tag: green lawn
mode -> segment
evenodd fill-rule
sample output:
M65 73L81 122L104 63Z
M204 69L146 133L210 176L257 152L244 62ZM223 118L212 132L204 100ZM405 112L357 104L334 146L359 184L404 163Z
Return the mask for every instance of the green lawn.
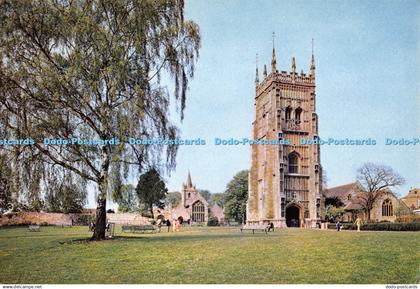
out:
M117 239L100 242L71 243L68 241L91 236L86 227L63 228L41 227L41 232L30 232L23 228L0 228L0 283L316 283L418 283L420 279L420 232L367 232L341 231L343 232L296 229L284 229L268 234L260 233L253 235L249 233L241 234L237 228L190 228L178 233L142 234L121 234L118 228Z

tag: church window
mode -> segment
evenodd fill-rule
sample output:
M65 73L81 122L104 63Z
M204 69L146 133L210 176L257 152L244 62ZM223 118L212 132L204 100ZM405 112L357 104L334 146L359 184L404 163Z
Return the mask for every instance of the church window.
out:
M191 217L193 222L204 222L205 220L205 208L203 203L199 201L196 201L192 206L192 215Z
M382 207L382 216L393 216L393 206L391 200L387 199L383 202Z
M298 172L298 156L294 153L290 153L288 157L289 165L289 173L293 173L297 174Z

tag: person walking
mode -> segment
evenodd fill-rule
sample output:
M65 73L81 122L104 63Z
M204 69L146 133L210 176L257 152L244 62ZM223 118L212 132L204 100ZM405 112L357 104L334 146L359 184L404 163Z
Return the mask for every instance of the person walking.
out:
M341 226L340 221L337 221L336 226L337 231L339 232L341 230Z
M357 226L357 232L360 232L360 228L362 224L362 221L360 217L356 217L358 218L356 219L355 223Z
M171 223L169 219L166 220L167 232L169 232L170 231Z
M161 231L162 223L162 219L158 219L157 221L158 233L162 232Z

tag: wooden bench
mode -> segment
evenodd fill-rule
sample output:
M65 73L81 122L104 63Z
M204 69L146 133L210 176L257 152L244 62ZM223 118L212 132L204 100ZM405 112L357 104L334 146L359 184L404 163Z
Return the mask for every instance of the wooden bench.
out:
M40 226L38 225L29 225L28 227L28 231L33 232L39 232L40 230Z
M152 225L141 225L143 226L137 225L123 225L122 228L122 232L128 231L132 233L138 232L145 233L149 232L152 233L154 233L158 230Z
M266 233L266 234L268 233L268 229L267 226L243 226L240 230L242 234L243 232L244 231L252 231L253 235L255 232L256 231L261 231Z

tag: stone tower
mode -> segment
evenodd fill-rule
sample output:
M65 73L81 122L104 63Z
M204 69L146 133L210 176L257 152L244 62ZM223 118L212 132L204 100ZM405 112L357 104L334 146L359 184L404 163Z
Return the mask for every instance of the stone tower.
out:
M292 58L291 72L283 71L279 72L276 68L276 54L273 44L271 71L268 75L264 65L263 80L259 82L258 66L256 72L255 119L252 125L253 140L262 140L277 141L277 144L255 144L251 146L251 166L249 176L249 194L247 206L247 221L249 225L265 224L272 221L276 227L315 227L320 219L321 208L323 204L321 188L321 181L322 173L320 163L320 149L318 144L302 144L301 139L318 141L318 117L316 113L315 74L315 60L312 52L312 56L309 75L296 72L295 57Z

